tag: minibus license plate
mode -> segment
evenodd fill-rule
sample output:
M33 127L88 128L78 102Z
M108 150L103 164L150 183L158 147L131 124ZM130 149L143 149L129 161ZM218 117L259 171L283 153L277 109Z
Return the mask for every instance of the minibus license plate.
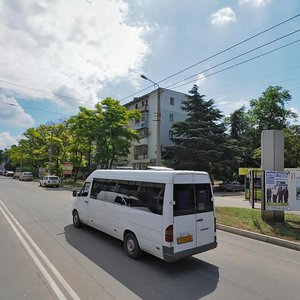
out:
M177 244L185 243L190 242L194 241L193 240L193 239L192 235L187 235L189 236L184 236L177 238Z

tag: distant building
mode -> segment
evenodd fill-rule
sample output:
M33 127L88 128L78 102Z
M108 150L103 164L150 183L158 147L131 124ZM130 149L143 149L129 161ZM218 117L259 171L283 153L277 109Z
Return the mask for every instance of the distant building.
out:
M128 166L131 166L135 169L145 169L150 165L156 165L157 163L156 147L157 143L157 112L158 90L156 90L140 97L135 98L130 102L124 105L128 110L139 109L143 117L130 125L138 131L141 138L139 142L134 142L130 150L130 155L126 158ZM186 99L186 94L167 89L160 88L160 109L161 113L160 132L160 141L161 147L171 144L171 139L173 135L172 128L173 123L176 122L185 120L187 114L181 108L182 100Z

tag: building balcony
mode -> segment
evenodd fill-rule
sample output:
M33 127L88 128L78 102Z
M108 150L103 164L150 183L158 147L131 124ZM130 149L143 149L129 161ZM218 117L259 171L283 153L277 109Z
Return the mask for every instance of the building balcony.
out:
M134 129L137 130L144 128L148 128L148 117L147 119L141 120L135 123L134 125Z
M136 157L136 155L134 159L132 162L134 164L145 164L145 163L149 164L150 162L150 160L146 154L146 157L145 158L141 158L143 157L141 156Z
M149 105L148 104L146 105L142 105L137 108L142 112L148 112L149 110Z

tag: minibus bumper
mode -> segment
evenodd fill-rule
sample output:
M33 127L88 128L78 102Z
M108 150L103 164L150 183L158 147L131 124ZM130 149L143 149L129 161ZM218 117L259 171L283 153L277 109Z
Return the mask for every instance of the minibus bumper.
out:
M169 247L163 246L163 259L168 262L174 262L186 257L190 256L216 248L218 243L217 242L213 242L213 243L208 244L195 248L190 249L183 251L175 253L174 252L174 247Z

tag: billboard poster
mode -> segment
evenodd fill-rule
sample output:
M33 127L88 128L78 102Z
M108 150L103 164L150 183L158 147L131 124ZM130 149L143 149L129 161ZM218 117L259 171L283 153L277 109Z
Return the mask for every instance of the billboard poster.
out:
M266 210L281 211L290 210L289 205L289 196L288 181L289 175L288 177L288 172L280 171L265 171L265 198L266 204L265 206Z
M289 193L290 197L289 204L290 210L295 211L300 210L300 171L290 171L289 174Z
M70 162L65 162L62 164L63 174L64 175L72 175L73 168L73 164Z

